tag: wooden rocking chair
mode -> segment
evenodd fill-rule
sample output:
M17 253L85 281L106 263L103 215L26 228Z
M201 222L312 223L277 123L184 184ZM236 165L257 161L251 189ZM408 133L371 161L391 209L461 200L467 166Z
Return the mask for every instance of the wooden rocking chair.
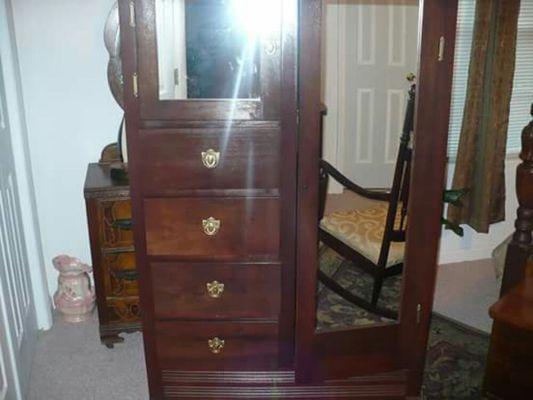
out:
M409 91L409 97L392 185L390 192L370 191L355 184L324 160L320 160L319 177L320 181L319 192L320 197L319 210L319 238L321 242L374 277L374 282L372 296L370 302L351 293L332 278L319 270L318 278L324 285L348 301L366 309L390 318L396 318L395 312L377 306L384 279L401 273L403 269L404 251L406 236L407 212L412 152L410 144L414 121L415 99L415 83ZM328 182L330 176L350 191L369 199L376 200L376 206L363 210L338 211L324 216Z

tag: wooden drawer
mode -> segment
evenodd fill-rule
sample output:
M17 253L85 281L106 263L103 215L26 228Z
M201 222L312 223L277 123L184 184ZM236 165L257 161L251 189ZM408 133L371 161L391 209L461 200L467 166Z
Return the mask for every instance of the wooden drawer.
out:
M189 259L224 260L277 260L279 251L279 221L280 215L278 198L170 198L166 199L144 199L147 251L150 256L174 256ZM210 217L221 223L218 231L213 229L209 222Z
M281 273L279 264L183 264L155 263L151 265L155 314L156 318L219 319L258 318L278 319L280 308Z
M137 278L138 280L138 275L135 264L135 252L126 252L124 253L111 253L103 254L103 275L106 294L109 297L125 297L138 296L139 294Z
M143 150L143 158L139 162L140 184L145 194L172 194L179 190L198 189L279 189L279 128L232 128L227 133L227 128L215 129L147 130L142 132L140 145ZM211 158L204 161L202 153L213 154ZM217 162L215 154L209 153L209 149L219 154Z
M99 202L99 220L101 221L100 230L101 246L104 248L114 248L129 247L133 246L133 232L131 228L131 221L132 217L131 204L130 200L107 200Z
M274 323L241 323L235 324L219 322L164 322L158 321L156 325L156 349L159 367L163 369L191 370L195 371L210 370L263 370L277 367L278 359L278 325ZM224 341L224 345L216 355L210 347L209 341L217 338ZM216 342L212 342L213 347Z

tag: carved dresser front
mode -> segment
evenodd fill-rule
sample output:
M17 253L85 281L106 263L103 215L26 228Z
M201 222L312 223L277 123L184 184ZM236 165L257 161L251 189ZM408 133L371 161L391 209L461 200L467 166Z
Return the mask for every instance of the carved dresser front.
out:
M138 331L141 327L140 318L139 295L132 228L131 203L128 183L116 183L111 179L109 165L89 163L84 189L87 211L88 224L99 320L100 335L102 343L109 347L122 340L118 333Z

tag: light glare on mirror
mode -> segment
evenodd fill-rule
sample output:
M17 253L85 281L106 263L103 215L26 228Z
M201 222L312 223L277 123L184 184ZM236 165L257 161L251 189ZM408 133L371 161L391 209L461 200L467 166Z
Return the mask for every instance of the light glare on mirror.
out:
M261 0L231 0L232 9L236 19L237 24L241 27L247 35L249 40L256 38L265 34L267 34L275 28L278 15L278 13L275 6L276 2L270 3L272 2Z

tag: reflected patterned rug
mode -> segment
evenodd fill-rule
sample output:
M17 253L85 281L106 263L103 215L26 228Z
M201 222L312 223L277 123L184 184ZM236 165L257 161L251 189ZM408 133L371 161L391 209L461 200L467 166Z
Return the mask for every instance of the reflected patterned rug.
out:
M489 335L435 313L432 318L426 361L426 365L423 389L424 399L433 400L482 400L481 390L486 356L488 351ZM351 304L321 285L318 291L317 329L331 329L355 325L359 326L373 323L390 321ZM323 246L320 251L320 269L359 297L370 299L372 287L372 280L368 275L327 247ZM380 299L380 307L397 310L401 287L401 275L385 280Z

